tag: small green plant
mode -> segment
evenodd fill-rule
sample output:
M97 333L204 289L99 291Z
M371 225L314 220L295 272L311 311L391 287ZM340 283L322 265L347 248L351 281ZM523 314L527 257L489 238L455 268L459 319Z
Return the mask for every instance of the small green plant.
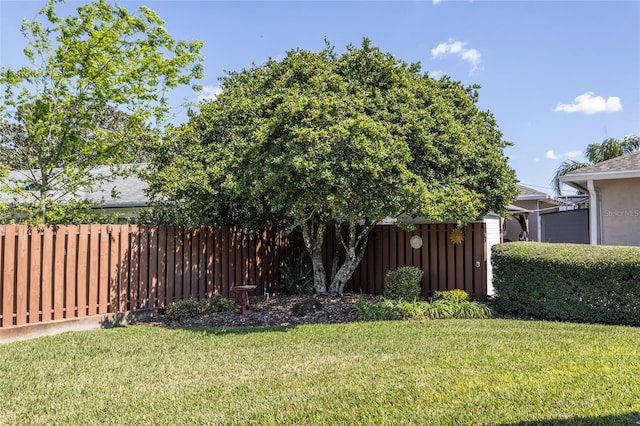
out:
M395 309L401 319L422 319L427 316L428 308L428 304L427 302L415 300L411 301L400 299L395 303Z
M289 259L288 258L285 264L280 270L283 275L284 292L288 294L315 294L315 289L313 279L313 272L312 267L306 258L301 257L295 260Z
M174 302L167 306L165 310L165 317L170 320L181 320L195 317L201 315L202 307L202 302L195 299L188 299Z
M233 306L233 302L229 299L225 298L219 293L214 293L212 297L206 301L208 305L207 310L209 311L206 313L216 313L231 310Z
M392 320L399 319L400 317L393 302L389 300L382 300L378 302L368 302L361 296L355 304L355 309L359 319L363 321L369 321Z
M463 301L455 304L455 318L466 319L480 319L491 318L492 314L490 308L486 305L476 301Z
M455 317L455 305L448 300L444 299L438 299L428 303L427 310L427 317L431 319L449 319Z
M435 299L430 302L416 300L410 301L402 299L396 300L383 299L378 302L367 302L360 298L356 304L355 308L359 319L367 321L404 319L409 320L442 319L482 319L491 317L491 311L489 307L479 302L466 300L461 300L458 298L441 298Z
M384 297L388 299L398 300L402 299L408 301L416 300L420 297L421 291L420 283L423 276L423 271L416 267L401 267L394 271L389 271L386 275L384 281Z
M461 289L453 289L446 291L436 291L433 295L433 299L436 300L441 299L455 301L469 301L470 298L467 292Z
M182 300L171 303L165 310L165 317L169 320L182 320L199 316L230 310L233 305L232 301L221 296L220 294L215 293L212 298L203 300L189 299Z

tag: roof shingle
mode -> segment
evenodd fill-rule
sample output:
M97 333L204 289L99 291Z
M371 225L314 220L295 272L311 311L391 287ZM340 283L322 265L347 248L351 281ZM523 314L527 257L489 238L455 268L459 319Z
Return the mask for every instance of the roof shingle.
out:
M640 171L640 151L638 151L595 164L578 169L575 170L566 174L567 176L574 175L578 175L595 173L612 172Z

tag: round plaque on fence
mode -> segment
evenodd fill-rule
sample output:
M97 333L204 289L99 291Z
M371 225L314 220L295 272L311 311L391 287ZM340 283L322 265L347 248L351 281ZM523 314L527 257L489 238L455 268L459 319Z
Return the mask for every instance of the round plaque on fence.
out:
M423 244L423 241L421 237L417 235L415 235L411 237L410 242L411 247L415 249L421 248Z

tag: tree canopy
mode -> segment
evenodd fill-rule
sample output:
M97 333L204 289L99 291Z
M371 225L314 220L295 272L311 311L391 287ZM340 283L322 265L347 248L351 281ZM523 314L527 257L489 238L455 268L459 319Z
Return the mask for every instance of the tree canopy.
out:
M622 140L614 138L608 138L600 143L595 143L589 144L585 150L584 154L589 162L582 162L573 160L569 160L562 163L555 172L551 182L556 195L561 196L561 186L560 177L570 172L587 166L605 161L630 153L637 151L640 147L640 135L625 136Z
M163 147L154 160L151 187L160 198L180 204L184 217L197 217L199 221L240 224L251 231L270 224L289 229L300 226L313 264L317 292L340 293L363 256L369 231L387 217L420 216L435 221L455 221L462 223L477 219L488 211L503 212L517 194L515 173L508 166L502 149L507 146L492 115L477 108L478 86L466 87L447 78L436 80L421 72L420 64L408 64L382 52L365 39L360 47L348 46L345 52L339 55L331 45L317 53L301 50L290 50L282 60L270 60L263 65L227 74L222 80L222 93L214 100L203 104ZM320 256L325 232L329 226L336 226L346 255L343 263L328 279Z
M167 95L171 89L191 83L202 76L201 41L176 41L164 30L162 18L145 6L141 6L135 15L115 3L99 0L77 7L76 13L66 17L57 16L56 7L60 0L49 0L34 19L22 21L22 32L28 43L23 52L31 65L16 69L2 67L0 74L2 93L0 135L1 165L23 169L24 180L3 183L1 190L17 193L19 204L13 208L22 209L30 222L48 222L47 211L54 207L61 208L59 200L65 198L69 209L84 203L75 195L81 190L87 191L131 169L118 166L133 159L143 143L160 135L170 111ZM99 165L113 165L112 175L96 179L89 171ZM27 185L31 191L23 191Z

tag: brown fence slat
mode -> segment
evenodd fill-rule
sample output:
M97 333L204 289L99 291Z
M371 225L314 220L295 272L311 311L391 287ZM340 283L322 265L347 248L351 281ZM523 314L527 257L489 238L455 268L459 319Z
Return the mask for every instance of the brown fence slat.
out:
M228 251L229 243L229 231L228 227L222 227L221 232L221 245L220 249L221 253L221 260L220 265L221 275L221 279L220 283L221 287L221 292L224 297L230 297L229 286L229 279L228 275L229 263L229 249Z
M423 273L423 277L421 283L422 294L431 294L429 288L429 275L430 271L429 258L429 235L428 231L429 231L428 225L420 225L420 234L423 243L420 249L420 260L422 267Z
M53 281L54 249L54 238L53 229L51 226L43 227L42 246L42 274L41 307L42 313L41 320L44 322L48 321L52 319L53 298Z
M175 299L175 286L172 284L175 283L175 270L176 272L175 257L176 252L175 245L175 227L170 225L167 229L167 244L166 253L167 257L166 266L166 282L165 286L166 292L166 299L165 304L171 304Z
M99 278L98 301L98 314L108 313L109 289L110 282L109 275L109 269L111 252L110 248L111 238L109 231L110 225L102 225L100 229L100 249Z
M88 270L88 309L87 313L89 316L97 314L99 299L98 301L99 278L100 250L100 231L98 225L92 224L89 231Z
M200 244L199 263L198 277L199 285L199 298L208 298L211 296L212 292L207 275L209 263L207 250L208 240L207 228L201 227L198 231Z
M114 225L110 227L110 247L108 275L109 277L109 305L108 312L112 313L118 311L121 307L119 303L120 299L120 281L119 272L124 269L120 267L123 266L120 260L120 248L122 243L120 232L121 231L120 226Z
M256 267L256 282L262 284L266 289L266 291L263 287L263 292L270 292L271 290L268 286L268 284L264 278L263 270L264 248L265 235L266 231L262 231L257 238L255 250L256 256L255 269Z
M166 248L168 231L166 226L160 226L157 231L157 300L156 307L162 307L166 305L166 286L167 280L166 276L167 270L167 252Z
M138 303L135 305L139 308L149 308L149 228L146 226L140 226L138 230L139 238L139 245L138 280ZM132 228L132 234L136 233Z
M54 237L55 241L55 249L54 274L54 292L53 315L54 320L62 319L64 315L65 289L64 274L66 251L66 228L59 226L56 229Z
M158 289L159 275L158 252L158 227L149 227L148 231L149 269L149 301L147 307L153 308L158 306Z
M30 241L29 264L29 297L28 320L29 323L36 323L40 322L40 312L41 292L42 278L41 274L42 260L42 236L37 228L31 231Z
M470 288L473 289L473 272L474 268L473 249L473 244L475 236L475 223L471 226L468 225L465 229L464 234L464 262L463 266L464 270L464 288L466 289ZM470 295L472 292L469 292Z
M181 228L175 227L174 244L174 262L175 268L174 283L173 287L174 291L174 297L172 301L182 300L183 296L183 252L184 248L183 231Z
M191 257L192 245L191 232L188 230L183 230L183 242L184 246L183 250L182 287L182 296L185 300L191 297L190 281L191 277L190 271L191 267Z
M76 225L69 225L67 228L67 246L65 254L65 318L74 318L76 315L77 297L77 284L76 280L77 268L77 250L78 228Z
M20 225L18 228L17 252L16 261L17 266L16 271L16 286L15 290L16 300L16 325L22 325L27 322L28 284L29 260L28 256L29 248L29 230L27 225Z
M3 285L2 292L2 327L13 326L15 285L15 261L16 239L16 228L12 226L6 226L4 233L4 245L2 263L3 267L2 276L2 281Z
M200 248L199 233L197 229L191 232L191 255L190 278L190 298L201 298L199 289L200 285L199 279L200 259Z
M119 303L123 306L118 310L121 312L140 308L140 243L141 233L138 225L118 225L120 238L117 263L118 267L119 281ZM134 290L136 292L135 296L131 295ZM135 255L136 259L131 258Z
M88 277L89 255L88 250L90 227L89 225L80 225L78 230L77 267L77 306L76 315L79 317L83 317L87 315L87 287Z
M214 285L214 266L215 262L214 243L214 234L212 228L204 228L204 236L206 244L205 248L206 252L206 272L205 276L206 282L206 292L209 297L216 291Z

